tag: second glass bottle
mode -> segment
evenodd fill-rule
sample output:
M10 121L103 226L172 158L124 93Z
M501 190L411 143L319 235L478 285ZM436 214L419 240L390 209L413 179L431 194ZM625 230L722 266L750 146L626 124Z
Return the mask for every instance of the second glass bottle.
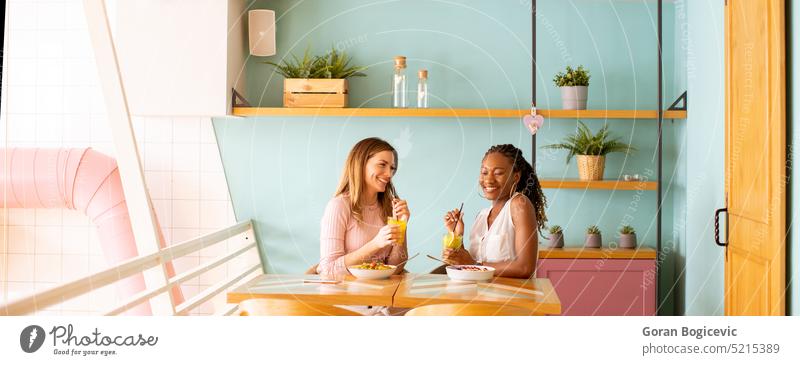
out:
M418 72L418 79L419 77L417 92L417 108L428 108L428 86L427 84L428 74L427 70L423 69Z

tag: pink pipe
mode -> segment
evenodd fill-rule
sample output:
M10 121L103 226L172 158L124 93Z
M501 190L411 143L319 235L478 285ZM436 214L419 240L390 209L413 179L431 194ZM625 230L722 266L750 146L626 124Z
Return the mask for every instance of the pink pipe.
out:
M89 148L55 149L33 148L13 148L0 150L0 166L3 172L0 188L2 206L10 208L65 208L83 211L95 224L107 264L113 265L138 256L138 252L131 226L118 168L115 159ZM143 274L137 274L119 281L117 287L122 298L129 298L146 289ZM126 311L126 314L147 315L153 314L148 302ZM183 302L184 298L179 286L172 288L176 304ZM175 276L173 264L169 261L165 266L169 277ZM158 236L160 247L165 247L165 241L159 225Z

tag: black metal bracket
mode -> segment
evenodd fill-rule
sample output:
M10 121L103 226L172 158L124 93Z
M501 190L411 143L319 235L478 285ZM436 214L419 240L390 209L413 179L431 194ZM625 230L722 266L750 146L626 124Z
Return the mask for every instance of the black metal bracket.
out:
M684 91L671 105L668 109L668 110L675 111L686 111L687 109L688 103L687 92L689 91ZM682 101L682 106L678 106L678 103L681 103Z
M250 107L251 105L243 96L234 89L232 89L232 107Z
M728 209L726 208L716 209L715 214L714 222L715 228L715 243L719 246L724 247L728 245L728 228L727 213ZM724 212L726 215L725 238L725 242L720 242L719 215Z

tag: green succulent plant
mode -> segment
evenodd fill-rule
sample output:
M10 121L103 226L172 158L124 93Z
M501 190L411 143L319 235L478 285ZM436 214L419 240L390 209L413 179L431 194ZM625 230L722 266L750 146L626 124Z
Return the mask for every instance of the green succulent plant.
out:
M594 225L587 227L587 234L601 234L601 233L600 229L595 225Z
M367 76L362 72L366 67L350 65L352 58L343 51L339 51L334 48L323 56L310 56L310 48L307 48L304 53L302 59L293 54L288 58L286 57L282 59L280 64L267 61L261 62L275 67L277 72L286 78L328 79L346 79L352 77L360 77Z
M338 51L333 47L330 52L326 55L327 59L327 78L344 79L351 77L363 77L367 75L360 71L366 70L366 67L358 66L350 66L352 58L343 51Z
M574 86L588 86L589 84L590 76L589 71L585 69L582 65L581 65L574 69L570 66L566 66L566 71L557 73L554 77L553 81L557 87Z
M554 234L562 233L563 231L561 226L557 225L554 225L549 228L549 232L551 235Z
M576 155L584 155L603 156L610 153L619 152L624 152L626 153L636 151L634 147L624 143L618 138L612 138L608 129L609 125L604 125L595 135L582 121L578 121L578 128L574 134L567 135L561 143L546 145L542 148L551 149L563 149L569 151L565 163L569 163L572 157Z
M634 228L632 226L626 225L621 228L620 231L621 234L634 234L636 233Z

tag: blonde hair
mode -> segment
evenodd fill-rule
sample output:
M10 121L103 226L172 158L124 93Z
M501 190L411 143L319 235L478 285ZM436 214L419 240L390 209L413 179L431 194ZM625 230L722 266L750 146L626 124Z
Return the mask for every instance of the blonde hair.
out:
M398 163L398 155L396 150L387 142L378 138L371 137L359 141L350 151L346 160L339 183L334 197L347 194L352 214L358 222L363 222L363 216L362 212L363 208L361 201L365 192L365 170L367 162L371 157L380 152L389 151L393 153L395 161L395 169ZM395 189L391 181L387 184L384 192L379 192L377 199L379 204L382 208L382 213L384 219L392 215L392 200L397 197Z

